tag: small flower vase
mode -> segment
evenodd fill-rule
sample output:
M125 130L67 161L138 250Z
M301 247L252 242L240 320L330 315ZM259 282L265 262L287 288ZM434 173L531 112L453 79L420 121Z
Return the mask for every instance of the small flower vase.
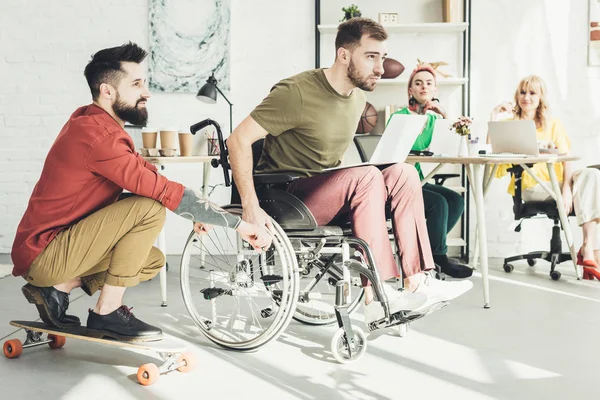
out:
M468 148L467 141L468 135L461 135L459 145L457 157L468 157L469 153L468 152Z

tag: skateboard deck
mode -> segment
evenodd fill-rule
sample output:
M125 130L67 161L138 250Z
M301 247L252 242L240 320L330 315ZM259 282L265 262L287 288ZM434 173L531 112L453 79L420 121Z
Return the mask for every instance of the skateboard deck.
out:
M67 338L77 339L103 345L150 351L155 352L163 360L163 365L146 364L139 367L137 375L140 384L149 385L155 382L161 374L177 369L181 372L188 372L194 368L196 361L194 354L185 351L185 345L173 339L165 339L147 342L137 341L120 341L95 337L87 335L87 330L85 326L67 329L62 329L55 327L51 327L42 322L13 320L9 324L13 326L25 330L27 334L25 342L15 339L9 340L4 343L4 353L7 358L17 358L22 354L23 349L48 344L50 348L57 349L64 346Z

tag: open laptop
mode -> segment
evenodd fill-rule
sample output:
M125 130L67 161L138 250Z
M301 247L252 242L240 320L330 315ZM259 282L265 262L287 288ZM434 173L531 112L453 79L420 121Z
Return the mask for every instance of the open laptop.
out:
M422 131L428 117L420 115L413 115L395 114L391 118L369 161L361 163L346 165L326 169L323 171L330 171L366 165L383 165L396 163L405 161L417 137Z
M453 121L439 118L435 120L433 131L432 139L428 149L430 151L436 155L455 155L460 143L460 136L451 131L450 127Z
M492 153L485 155L489 157L500 156L522 157L533 156L538 157L540 154L537 140L535 122L532 120L513 120L509 121L492 121L488 122L489 136L492 149Z

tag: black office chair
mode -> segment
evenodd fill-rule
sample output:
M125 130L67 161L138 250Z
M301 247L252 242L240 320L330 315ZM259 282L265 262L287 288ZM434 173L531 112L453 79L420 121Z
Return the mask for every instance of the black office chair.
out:
M550 277L554 280L560 279L561 275L560 271L555 270L556 265L572 259L570 252L562 252L562 243L560 235L560 217L554 200L545 201L525 202L522 199L522 175L524 171L521 166L516 165L508 169L509 173L514 176L515 184L515 194L513 197L513 204L514 218L521 221L515 229L516 232L520 232L523 220L535 217L539 215L544 215L553 220L552 236L550 242L550 251L538 251L509 257L504 259L503 267L505 272L509 273L514 270L514 265L509 263L519 260L527 260L528 266L535 266L537 259L543 259L551 263L550 272Z

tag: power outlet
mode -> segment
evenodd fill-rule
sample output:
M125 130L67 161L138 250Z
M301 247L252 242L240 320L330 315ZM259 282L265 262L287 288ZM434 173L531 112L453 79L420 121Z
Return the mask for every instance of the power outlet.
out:
M398 23L398 13L379 13L379 23L383 25L393 25Z

